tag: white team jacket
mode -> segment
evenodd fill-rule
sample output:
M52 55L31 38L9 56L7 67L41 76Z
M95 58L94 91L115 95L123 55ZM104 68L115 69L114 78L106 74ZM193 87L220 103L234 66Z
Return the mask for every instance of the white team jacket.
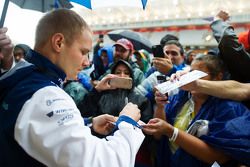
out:
M55 167L55 166L90 167L133 167L136 154L144 138L144 136L141 130L125 122L119 123L119 130L116 131L113 136L109 136L105 139L98 138L92 135L89 127L84 126L83 118L81 117L80 113L71 97L66 94L61 88L53 86L49 86L39 90L24 104L20 113L18 116L15 127L15 139L28 154L34 158L48 166Z

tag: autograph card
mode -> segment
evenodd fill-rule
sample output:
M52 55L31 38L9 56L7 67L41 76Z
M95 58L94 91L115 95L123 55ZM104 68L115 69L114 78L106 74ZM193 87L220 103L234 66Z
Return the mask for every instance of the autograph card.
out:
M207 76L207 73L206 73L198 70L194 70L194 71L188 73L181 76L179 80L172 81L168 81L157 85L156 88L158 90L163 94L168 93L173 90L178 88L189 83L201 78Z

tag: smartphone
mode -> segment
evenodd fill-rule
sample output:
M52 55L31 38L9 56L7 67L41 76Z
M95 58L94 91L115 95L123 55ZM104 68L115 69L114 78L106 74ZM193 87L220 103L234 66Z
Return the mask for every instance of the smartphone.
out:
M161 45L153 45L152 48L152 52L154 57L162 57L163 59L164 55L163 49Z
M162 75L157 75L157 80L158 84L160 84L164 82L166 82L166 76Z
M103 34L99 34L99 38L102 39L104 38L104 35Z
M117 78L112 78L109 82L109 84L113 87L124 89L131 89L132 87L132 78L124 77L115 77Z

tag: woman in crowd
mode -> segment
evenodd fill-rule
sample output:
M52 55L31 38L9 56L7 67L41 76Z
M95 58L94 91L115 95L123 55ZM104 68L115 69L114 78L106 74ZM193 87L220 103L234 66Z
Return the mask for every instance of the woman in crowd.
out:
M139 94L134 91L134 84L131 89L127 89L115 88L115 86L113 90L109 90L98 92L94 89L86 95L83 101L78 106L79 109L83 117L96 116L103 114L108 114L118 116L121 110L126 104L127 102L131 102L138 105L138 107L141 111L141 120L146 123L153 117L153 110L150 101L145 97ZM151 166L151 155L152 145L149 143L153 142L151 137L146 137L140 149L135 162L136 166L141 167L147 167ZM111 70L111 74L108 75L114 75L114 77L122 77L133 78L133 73L132 68L129 63L123 60L118 60L114 65ZM100 137L104 137L99 135L98 135Z
M249 137L250 133L246 126L249 125L249 111L245 106L240 103L228 100L221 99L197 92L194 90L190 92L181 91L176 95L169 97L156 92L157 107L154 116L157 117L149 121L148 125L144 125L144 132L157 136L161 136L157 158L157 165L162 167L173 166L209 166L216 161L221 165L226 166L236 166L239 162L249 165L250 163L250 144ZM191 65L191 70L199 70L207 73L208 75L202 79L209 80L221 80L223 76L223 65L217 56L209 55L201 55L196 57ZM168 103L166 101L168 97Z
M95 89L89 93L79 105L78 107L84 117L101 115L102 114L110 114L115 116L119 116L120 109L124 107L126 102L125 102L127 98L128 102L133 102L135 105L136 103L141 111L142 118L141 116L141 121L148 122L150 118L151 119L153 114L150 102L144 97L138 94L134 91L134 87L130 88L132 89L121 89L119 88L111 90L108 90L100 92L95 91ZM111 74L121 77L125 77L132 78L133 81L133 73L130 64L123 60L119 60L113 67L111 70ZM86 108L87 103L88 107Z

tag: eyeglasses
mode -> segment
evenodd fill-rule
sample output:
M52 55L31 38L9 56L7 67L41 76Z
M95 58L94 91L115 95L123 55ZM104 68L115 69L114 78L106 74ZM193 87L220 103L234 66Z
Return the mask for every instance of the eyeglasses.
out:
M174 51L165 51L163 52L167 55L178 56L180 54L178 52Z

